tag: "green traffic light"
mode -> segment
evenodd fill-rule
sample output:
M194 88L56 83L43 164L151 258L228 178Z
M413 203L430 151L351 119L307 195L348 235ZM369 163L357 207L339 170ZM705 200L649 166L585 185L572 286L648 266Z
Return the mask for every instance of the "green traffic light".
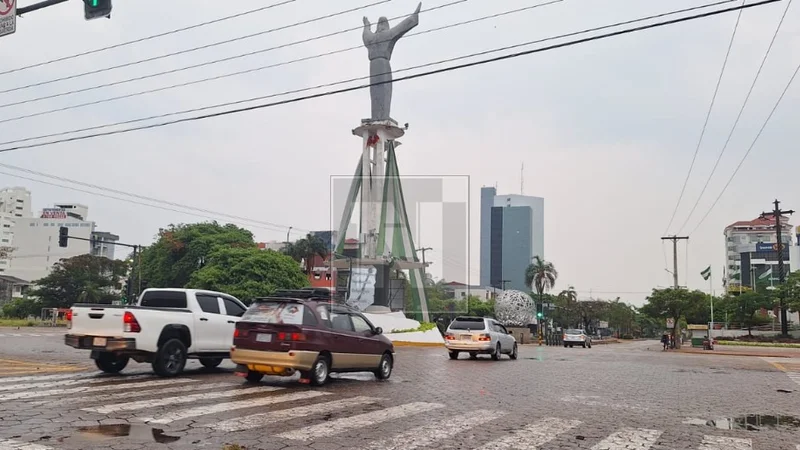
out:
M91 0L92 6L92 7L96 7L98 6L99 0Z

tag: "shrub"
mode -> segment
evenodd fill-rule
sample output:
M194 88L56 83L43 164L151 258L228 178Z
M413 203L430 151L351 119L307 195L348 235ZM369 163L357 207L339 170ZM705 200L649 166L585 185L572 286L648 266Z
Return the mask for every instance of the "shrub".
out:
M3 316L9 318L15 318L24 319L30 316L38 316L41 311L41 303L37 300L22 298L16 298L3 305L2 312Z

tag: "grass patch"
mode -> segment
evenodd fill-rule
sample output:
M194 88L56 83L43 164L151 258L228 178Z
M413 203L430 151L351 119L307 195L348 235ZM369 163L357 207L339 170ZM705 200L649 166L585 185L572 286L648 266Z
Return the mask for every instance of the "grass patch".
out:
M423 332L438 328L435 323L426 322L422 322L419 327L411 329L394 329L389 332L393 334L398 333Z
M730 341L726 340L720 340L716 341L716 345L731 346L761 347L789 348L800 348L800 344L792 343L781 343L759 342Z
M0 326L7 327L32 327L38 325L38 321L31 321L27 319L10 319L0 318Z

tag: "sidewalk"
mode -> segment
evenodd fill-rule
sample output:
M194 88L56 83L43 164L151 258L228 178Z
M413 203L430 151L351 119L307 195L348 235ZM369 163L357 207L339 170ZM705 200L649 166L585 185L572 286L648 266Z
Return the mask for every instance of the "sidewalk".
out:
M716 345L713 350L704 350L700 348L684 347L679 350L672 350L680 353L710 355L739 356L760 357L798 358L800 358L800 349L790 348L766 347L757 347L739 346L723 345L725 346Z

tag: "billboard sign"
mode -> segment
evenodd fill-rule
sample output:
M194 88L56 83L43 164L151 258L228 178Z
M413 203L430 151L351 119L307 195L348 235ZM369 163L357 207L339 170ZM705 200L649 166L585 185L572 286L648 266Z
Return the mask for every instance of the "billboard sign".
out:
M760 252L777 251L778 247L777 243L757 243L756 246L756 252Z
M67 219L67 214L65 210L60 208L44 208L42 211L41 218L58 219Z

